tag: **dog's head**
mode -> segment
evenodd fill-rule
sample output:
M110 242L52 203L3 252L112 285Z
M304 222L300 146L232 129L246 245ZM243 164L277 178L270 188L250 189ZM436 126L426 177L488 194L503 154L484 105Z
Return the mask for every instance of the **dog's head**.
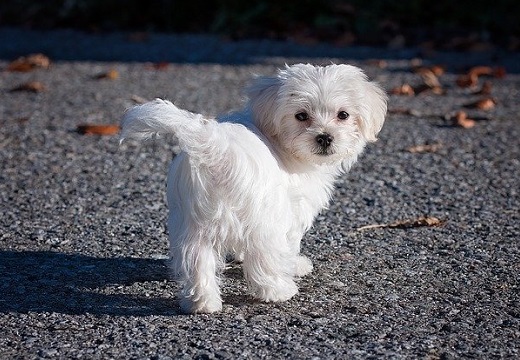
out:
M255 124L270 140L286 154L301 162L319 165L354 161L369 140L374 142L383 125L387 107L387 96L379 86L369 81L361 69L348 65L331 65L322 67L305 64L296 64L279 71L276 77L258 77L247 90Z

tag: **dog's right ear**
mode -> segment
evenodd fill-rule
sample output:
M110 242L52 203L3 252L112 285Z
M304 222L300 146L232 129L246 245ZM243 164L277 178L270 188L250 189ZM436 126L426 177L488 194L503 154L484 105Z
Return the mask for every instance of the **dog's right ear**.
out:
M249 106L252 112L254 124L266 135L274 135L278 133L276 126L277 123L274 118L276 112L275 107L282 81L281 77L257 77L246 89L246 93L249 99Z

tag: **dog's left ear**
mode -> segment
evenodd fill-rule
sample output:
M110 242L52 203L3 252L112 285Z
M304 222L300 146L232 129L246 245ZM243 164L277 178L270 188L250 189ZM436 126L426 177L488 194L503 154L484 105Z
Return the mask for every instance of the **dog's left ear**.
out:
M377 136L382 128L385 118L387 110L387 103L388 97L385 91L376 83L368 81L366 78L361 82L360 97L361 102L360 107L360 131L367 141L373 142L377 140Z
M273 135L278 134L277 123L273 117L275 112L274 109L279 90L282 84L282 79L279 77L257 77L246 89L246 93L249 99L249 106L253 114L252 114L255 125L265 134Z

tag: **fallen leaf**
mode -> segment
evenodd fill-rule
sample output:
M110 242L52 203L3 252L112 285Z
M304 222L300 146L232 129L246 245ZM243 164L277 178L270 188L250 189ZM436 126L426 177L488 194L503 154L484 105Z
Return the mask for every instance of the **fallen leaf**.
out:
M481 110L490 110L494 108L496 104L496 102L494 99L490 98L485 98L476 102L476 103L475 107Z
M388 224L375 224L363 226L357 229L359 231L377 228L389 228L406 229L420 227L430 227L441 226L446 222L435 217L422 216L416 219L412 219L402 220L392 223Z
M419 74L423 80L423 84L416 87L414 89L415 94L419 94L425 92L432 92L437 95L443 95L445 92L435 72L442 73L441 68L425 67L419 67L415 69L415 72Z
M488 66L474 66L465 74L460 75L457 79L456 82L459 87L475 87L478 83L479 77L484 76L492 76L497 78L501 78L505 77L506 73L505 68L503 67L492 68Z
M442 76L445 72L445 67L441 65L435 64L437 65L426 66L422 66L422 65L414 67L414 72L419 73L426 72L430 72L434 74L434 75L438 77Z
M478 76L477 76L473 74L463 74L459 76L458 76L456 80L456 84L460 87L462 88L475 87L478 83Z
M437 95L443 95L447 92L441 87L434 87L430 89L431 91L432 92Z
M144 98L134 94L134 95L131 96L131 100L135 102L133 103L139 104L143 104L150 101Z
M119 77L119 73L117 70L113 69L110 70L104 73L99 74L94 78L99 79L103 79L114 80L118 78Z
M442 87L438 79L438 78L433 71L428 68L421 68L417 70L417 72L421 77L423 81L428 87L433 88L442 88Z
M33 54L23 57L18 58L10 63L7 68L7 71L18 72L28 72L33 70L39 68L47 69L50 65L50 59L46 56L42 54L38 53L39 54Z
M147 64L146 68L154 70L165 70L169 67L169 63L167 62L157 62L159 63L155 63Z
M399 221L392 223L387 226L390 228L403 228L401 229L420 227L426 226L428 227L439 226L445 223L441 220L435 217L420 217L415 219Z
M473 66L468 72L469 75L474 75L478 77L485 75L491 75L493 74L493 70L491 67L487 66Z
M159 70L164 70L168 68L169 67L169 63L164 61L163 62L155 63L154 65L154 69Z
M119 125L102 125L86 124L82 124L77 126L77 130L80 134L89 135L115 135L119 132L120 128Z
M395 95L399 95L414 96L415 94L413 87L406 83L394 88L390 90L390 93Z
M10 90L12 92L16 92L23 91L32 92L36 93L45 91L47 89L46 86L42 83L38 81L32 81L20 85Z
M467 118L467 113L463 111L458 111L451 119L452 124L459 127L466 128L466 129L471 128L475 126L475 120Z
M494 108L496 104L496 102L493 98L487 97L479 100L478 101L466 104L465 107L469 108L473 108L486 111L490 110Z
M435 143L433 144L429 144L417 145L407 148L406 150L411 153L431 153L436 152L443 147L441 143Z
M441 65L434 65L430 67L430 69L437 77L442 76L445 72L445 67Z

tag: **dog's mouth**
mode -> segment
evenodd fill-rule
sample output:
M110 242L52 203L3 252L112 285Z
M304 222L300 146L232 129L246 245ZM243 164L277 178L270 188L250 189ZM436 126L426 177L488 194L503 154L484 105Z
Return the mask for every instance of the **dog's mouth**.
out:
M330 148L331 147L325 148L322 147L314 149L313 154L316 155L325 157L328 156L334 155L335 153L334 149Z

